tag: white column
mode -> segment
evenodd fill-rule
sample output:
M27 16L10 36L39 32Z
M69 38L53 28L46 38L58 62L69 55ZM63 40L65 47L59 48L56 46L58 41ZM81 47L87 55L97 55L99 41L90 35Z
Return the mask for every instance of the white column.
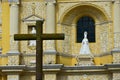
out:
M114 5L114 32L120 32L120 0L115 0Z
M46 11L47 9L46 14L46 33L55 33L55 1L51 2L47 2L46 7L47 8ZM46 52L56 52L55 45L55 41L53 40L49 40L47 41L46 42Z
M19 53L18 48L18 42L16 41L14 41L14 34L18 34L18 21L19 15L18 10L19 12L18 4L14 3L11 3L10 6L10 51L7 53Z
M120 38L120 0L115 0L114 5L114 21L113 19L114 23L114 50L120 50L120 42L119 44L120 40L119 42Z

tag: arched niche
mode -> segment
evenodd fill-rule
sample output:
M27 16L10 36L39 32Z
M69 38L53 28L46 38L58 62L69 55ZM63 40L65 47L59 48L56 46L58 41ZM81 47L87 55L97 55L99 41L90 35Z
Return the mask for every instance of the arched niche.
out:
M107 34L109 34L109 30L111 27L109 25L109 21L110 23L111 19L108 15L106 11L101 7L96 5L90 4L86 4L86 3L84 4L78 4L71 7L64 12L62 17L61 17L59 21L62 27L62 30L61 31L65 33L65 40L63 42L63 49L62 49L64 53L68 53L75 54L79 53L80 47L81 47L81 43L77 43L76 40L76 26L77 26L76 24L79 19L84 16L89 16L94 19L95 23L96 31L95 30L96 36L96 42L94 43L90 43L90 46L92 53L96 54L106 52L110 50L111 49L111 45L110 48L107 41L109 39L110 36ZM106 50L101 50L104 49ZM106 40L105 42L104 40L105 40ZM103 44L103 40L104 42ZM104 36L105 35L107 36Z

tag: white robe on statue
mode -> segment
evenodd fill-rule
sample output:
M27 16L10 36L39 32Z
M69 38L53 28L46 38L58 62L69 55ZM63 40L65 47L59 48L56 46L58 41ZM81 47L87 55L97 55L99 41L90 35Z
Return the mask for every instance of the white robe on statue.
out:
M87 32L85 30L84 35L84 40L83 38L81 48L79 54L90 54L91 52L89 47L89 43L87 37Z

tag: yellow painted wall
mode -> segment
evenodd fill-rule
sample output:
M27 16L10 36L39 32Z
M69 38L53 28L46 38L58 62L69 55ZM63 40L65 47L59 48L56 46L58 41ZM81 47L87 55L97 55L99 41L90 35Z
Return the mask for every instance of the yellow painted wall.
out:
M69 66L75 66L75 64L77 64L76 58L68 57L61 56L57 56L57 64L63 64ZM99 57L94 57L94 64L97 65L101 65L108 64L113 62L113 56L111 55L107 55Z
M113 62L113 56L111 55L104 55L106 56L96 57L95 56L94 61L95 65L101 65L108 64Z
M77 65L77 61L76 58L72 58L72 65L73 67L76 63Z
M9 36L9 16L10 12L9 7L9 3L7 2L3 2L2 5L2 51L3 49L2 53L4 54L8 52L9 48L9 43L10 45L9 39L10 41Z
M94 60L94 64L96 65L100 65L101 64L100 59L100 57L95 57Z
M101 62L101 64L105 64L108 63L106 64L112 63L113 60L112 55L107 55L105 56L104 56L100 58Z
M63 64L69 66L73 66L77 63L75 63L76 60L74 58L70 57L58 56L57 57L57 64Z
M1 60L1 64L0 65L7 65L8 63L8 57L2 57Z

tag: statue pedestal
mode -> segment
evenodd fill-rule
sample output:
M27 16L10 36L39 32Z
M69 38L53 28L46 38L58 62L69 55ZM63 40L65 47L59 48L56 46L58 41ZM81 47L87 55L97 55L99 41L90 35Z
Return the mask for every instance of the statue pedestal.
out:
M76 56L77 62L78 62L77 66L87 66L95 64L93 62L93 55L91 54L80 54Z

